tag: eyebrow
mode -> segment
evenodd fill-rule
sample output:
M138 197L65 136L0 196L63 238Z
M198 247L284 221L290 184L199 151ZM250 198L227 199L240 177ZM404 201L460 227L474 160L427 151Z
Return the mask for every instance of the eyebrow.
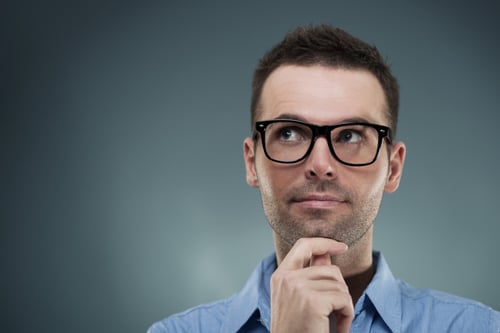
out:
M272 119L275 120L296 120L306 122L305 118L301 117L301 116L285 113L283 114L281 114L274 118Z
M309 123L304 117L297 115L286 113L278 115L278 116L272 119L277 120L292 120L301 121L307 123ZM336 124L358 123L371 123L374 121L370 121L365 118L361 117L351 117L353 118L348 118L341 121Z

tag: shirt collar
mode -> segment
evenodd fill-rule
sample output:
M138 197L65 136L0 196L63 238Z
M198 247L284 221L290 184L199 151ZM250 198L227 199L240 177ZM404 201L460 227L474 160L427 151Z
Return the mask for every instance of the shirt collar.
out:
M270 324L270 278L277 266L275 255L274 253L266 258L259 264L250 277L242 290L235 295L228 312L222 332L237 332L252 316L256 311L260 311L260 319L263 325L269 330ZM398 285L384 257L380 252L373 251L373 261L375 269L375 275L355 307L355 312L359 313L367 303L366 298L370 301L382 319L393 332L401 332L401 297Z
M356 307L355 311L358 313L366 302L363 302L364 298L368 298L382 319L393 332L401 332L401 296L397 281L393 275L384 257L380 252L374 251L373 254L373 262L376 270L375 274Z

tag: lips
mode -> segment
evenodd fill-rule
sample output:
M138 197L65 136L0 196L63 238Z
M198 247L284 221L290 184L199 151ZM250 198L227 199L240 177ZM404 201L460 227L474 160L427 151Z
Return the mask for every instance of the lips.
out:
M309 208L331 208L336 206L345 202L345 200L343 200L330 194L308 194L303 196L297 197L292 199L292 203Z

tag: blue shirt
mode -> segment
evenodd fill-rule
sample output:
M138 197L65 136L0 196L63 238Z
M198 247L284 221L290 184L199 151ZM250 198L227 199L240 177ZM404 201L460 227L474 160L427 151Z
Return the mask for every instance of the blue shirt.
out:
M371 282L355 305L355 315L350 332L420 332L431 333L435 332L500 333L500 313L480 303L437 291L415 288L393 276L383 256L375 251L373 255L376 272ZM147 333L180 332L269 332L270 322L270 278L277 266L274 253L262 261L252 274L243 289L230 298L212 303L198 306L178 314L173 315L155 324L149 329Z

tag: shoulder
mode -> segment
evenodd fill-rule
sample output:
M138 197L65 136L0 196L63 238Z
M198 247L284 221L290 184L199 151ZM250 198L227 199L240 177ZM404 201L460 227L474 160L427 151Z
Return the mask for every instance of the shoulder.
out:
M444 331L461 332L469 328L468 332L500 332L500 313L485 305L479 302L443 292L430 289L419 289L414 287L403 281L398 281L401 292L402 312L403 322L407 322L410 327L414 325L422 326L422 323L426 323L435 328L437 326Z
M214 332L219 331L223 324L225 318L232 302L234 295L232 297L214 302L197 306L176 314L170 316L152 325L148 331L148 333L181 332Z
M259 310L263 320L269 317L269 302L268 281L270 276L276 265L274 253L263 260L255 269L242 289L230 297L218 301L197 306L180 313L172 315L154 324L148 331L148 333L179 332L232 332L236 331L248 322L255 312Z

